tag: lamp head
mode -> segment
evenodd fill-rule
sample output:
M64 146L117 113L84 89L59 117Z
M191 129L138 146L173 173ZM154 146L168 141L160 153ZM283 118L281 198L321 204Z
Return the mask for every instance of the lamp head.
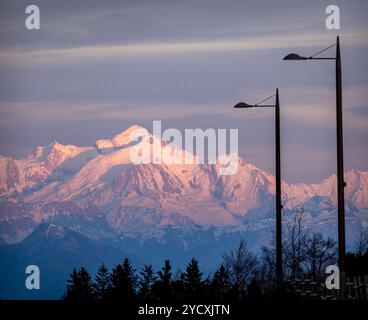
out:
M240 102L238 103L233 107L236 108L251 108L255 107L244 102Z
M298 55L300 54L293 53L291 53L289 54L282 59L285 60L306 60L309 58Z

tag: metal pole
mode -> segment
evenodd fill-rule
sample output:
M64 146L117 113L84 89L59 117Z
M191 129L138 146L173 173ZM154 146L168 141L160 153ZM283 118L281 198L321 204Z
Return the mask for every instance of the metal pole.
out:
M275 138L276 172L276 264L277 284L279 288L282 283L283 279L282 260L282 216L281 212L282 208L281 201L281 176L280 153L280 118L279 93L277 88L276 91L275 117Z
M341 276L341 285L342 293L344 296L345 278L345 208L344 189L345 185L344 178L343 151L343 124L342 101L342 89L341 66L341 61L339 37L337 35L336 54L336 117L337 139L337 183L338 205L338 241L339 263L339 268Z

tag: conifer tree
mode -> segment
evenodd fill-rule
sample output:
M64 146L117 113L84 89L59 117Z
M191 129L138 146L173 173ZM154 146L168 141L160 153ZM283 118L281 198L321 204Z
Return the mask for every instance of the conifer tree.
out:
M140 271L139 286L139 297L142 299L148 299L152 298L152 286L155 281L157 278L154 273L152 266L153 265L145 265L143 269Z
M171 265L169 260L165 260L164 266L162 268L158 273L159 278L158 279L154 284L152 288L153 293L155 297L159 300L166 301L171 301L173 298L172 278Z
M164 266L163 266L162 270L158 272L159 277L161 281L167 284L169 284L171 281L172 274L171 271L171 265L169 260L165 260Z
M101 300L103 300L107 298L107 294L110 286L111 286L109 271L108 270L104 264L102 264L99 269L97 274L95 277L94 288L96 299Z
M113 268L112 272L110 276L111 284L111 291L113 299L122 300L133 300L135 297L135 293L138 277L137 279L136 271L133 267L129 259L125 257L123 264L119 264Z
M76 298L76 293L77 289L76 289L78 282L78 273L75 267L73 270L71 274L70 273L70 277L67 281L67 290L63 297L64 300L73 301L75 301L77 297Z
M219 267L219 268L215 273L212 279L211 284L211 292L213 297L220 300L224 299L226 295L231 288L231 283L229 274L227 270L223 264Z
M181 274L181 279L183 283L184 290L184 294L186 299L195 299L201 297L203 297L204 291L204 283L202 280L202 274L200 270L199 269L198 261L193 258L188 265L185 270L186 271Z
M85 302L92 301L94 298L93 285L91 279L91 277L88 272L84 267L81 267L79 271L74 268L69 280L67 280L67 291L64 297L65 300L76 302Z
M83 267L82 266L78 272L79 284L79 289L78 287L81 296L81 300L84 301L88 301L93 300L94 296L93 289L93 285L90 274L89 275L88 271Z
M202 278L202 274L200 271L199 266L197 261L193 258L190 262L186 268L186 270L182 275L182 279L184 287L184 289L188 295L189 296L195 295L196 296L202 292L203 285Z

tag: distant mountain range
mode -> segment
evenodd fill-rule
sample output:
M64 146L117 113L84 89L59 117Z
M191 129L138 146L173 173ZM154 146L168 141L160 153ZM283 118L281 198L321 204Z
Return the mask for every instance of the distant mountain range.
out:
M95 273L99 265L104 262L108 268L122 262L124 257L128 257L136 266L141 267L143 263L140 259L133 255L111 247L97 240L93 240L67 228L53 224L40 224L28 237L18 244L1 246L0 249L0 298L13 299L60 299L66 289L66 281L74 267L78 268L82 266L86 267L91 272ZM26 277L25 270L28 265L36 265L40 268L41 290L27 290L25 286Z
M133 165L130 160L131 149L139 143L152 149L165 146L166 142L151 134L137 142L131 141L131 133L141 127L133 126L111 139L98 140L92 147L79 147L72 145L64 145L54 142L47 146L39 147L25 159L16 159L0 156L0 237L8 244L20 243L18 245L1 247L11 251L24 246L31 240L27 236L43 223L54 224L70 232L74 231L112 247L135 255L149 262L161 263L163 257L172 258L180 266L193 255L206 262L208 268L216 263L221 256L221 251L235 245L240 237L245 237L254 250L270 242L274 225L275 179L273 175L237 157L238 170L236 175L219 175L219 164L193 164L189 165L145 164ZM287 224L297 212L303 211L306 224L316 230L335 237L337 228L336 191L336 176L332 175L318 184L292 184L282 181L283 220ZM351 170L345 173L346 218L348 246L352 244L362 228L368 228L368 171ZM189 152L175 149L187 156ZM162 157L169 156L165 148Z

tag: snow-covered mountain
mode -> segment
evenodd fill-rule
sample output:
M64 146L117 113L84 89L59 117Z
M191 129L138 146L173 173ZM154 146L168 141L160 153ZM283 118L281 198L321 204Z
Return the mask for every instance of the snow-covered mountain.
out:
M149 133L139 141L132 140L132 132L145 129L138 126L133 126L111 139L99 139L92 147L79 147L72 145L64 145L54 142L45 147L39 147L25 159L0 158L0 236L8 243L20 242L42 222L55 222L94 238L134 237L142 241L149 238L162 239L166 228L178 228L185 233L198 228L215 228L219 230L258 231L263 238L266 230L272 229L274 214L275 180L273 175L238 157L238 170L236 175L220 175L219 164L174 164L132 164L130 157L133 148L139 144L153 150L168 144ZM303 209L310 223L332 234L336 224L336 177L332 175L318 184L290 184L282 181L282 198L286 220L299 210ZM352 233L349 239L353 242L353 235L360 227L368 227L368 172L353 170L345 173L346 187L346 213L348 228ZM169 158L175 150L185 157L193 156L185 150L163 148L162 159ZM260 243L262 239L254 242Z

